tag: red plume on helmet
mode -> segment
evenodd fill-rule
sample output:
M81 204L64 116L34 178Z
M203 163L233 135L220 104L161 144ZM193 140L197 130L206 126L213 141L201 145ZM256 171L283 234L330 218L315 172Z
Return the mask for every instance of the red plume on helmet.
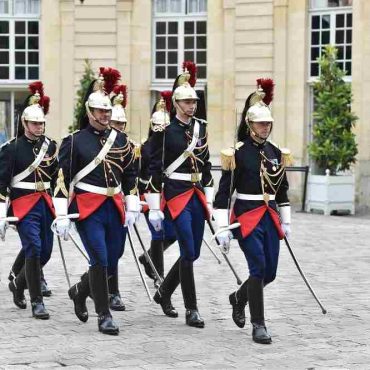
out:
M127 86L123 84L119 85L114 86L113 91L113 92L115 95L119 95L121 93L123 96L123 100L121 104L122 104L123 108L126 108L127 102Z
M160 96L164 99L166 104L166 108L167 112L170 112L171 108L172 91L170 90L164 90L166 91L161 91Z
M264 96L263 101L266 105L268 105L272 102L274 94L274 82L272 79L268 78L260 78L258 79L257 80L257 87L261 87L265 94L265 98Z
M113 89L117 84L118 80L122 77L121 76L120 72L116 69L109 67L100 67L99 70L100 70L100 74L104 77L104 88L105 92L109 95L113 90Z
M183 64L183 70L184 72L186 68L190 74L189 85L190 83L191 87L194 87L196 82L197 76L196 77L197 71L197 67L195 63L191 61L184 61Z
M33 96L37 93L40 95L40 101L39 99L38 103L43 109L45 115L48 113L50 104L50 99L48 96L44 95L44 87L42 81L36 81L30 84L29 85L29 90Z

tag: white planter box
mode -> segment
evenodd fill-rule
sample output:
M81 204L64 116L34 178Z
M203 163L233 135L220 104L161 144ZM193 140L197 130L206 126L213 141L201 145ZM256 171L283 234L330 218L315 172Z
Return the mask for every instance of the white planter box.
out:
M310 173L308 180L308 194L306 204L306 211L318 210L322 210L325 215L330 215L332 211L340 211L345 210L350 211L350 215L355 213L355 177L353 174L349 175L340 175L336 176L324 175L311 175Z

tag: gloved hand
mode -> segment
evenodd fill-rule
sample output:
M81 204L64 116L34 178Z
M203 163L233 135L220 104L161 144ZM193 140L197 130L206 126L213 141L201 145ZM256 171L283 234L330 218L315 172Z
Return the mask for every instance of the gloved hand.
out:
M1 240L3 240L4 242L5 238L6 231L8 224L8 222L4 221L0 221L0 236Z
M71 229L72 225L71 220L67 218L59 218L61 219L56 218L53 222L52 225L52 229L55 234L61 237L66 241L69 239L69 233Z
M286 237L289 239L289 238L291 234L291 228L290 223L282 223L282 229Z
M219 247L220 247L222 253L226 254L229 252L230 244L230 240L233 239L233 235L231 231L229 229L218 234L217 237L216 237L219 243Z
M125 216L125 226L127 226L130 228L139 220L140 216L140 212L134 211L126 211Z
M150 210L149 213L149 220L155 231L159 231L162 230L162 222L164 219L164 215L162 211L158 210Z

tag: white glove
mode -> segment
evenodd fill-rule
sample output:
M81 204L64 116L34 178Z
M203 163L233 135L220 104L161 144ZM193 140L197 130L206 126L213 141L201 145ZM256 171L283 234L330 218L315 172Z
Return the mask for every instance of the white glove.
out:
M218 234L216 238L220 244L219 246L221 250L222 253L227 254L229 251L230 245L230 241L233 237L233 235L231 231L229 229Z
M0 237L4 242L5 238L5 236L7 225L8 227L8 222L4 220L0 220ZM0 219L2 218L6 218L7 214L7 203L5 202L1 202L0 205Z
M53 198L53 204L55 209L56 217L52 224L52 229L55 234L61 237L66 241L69 239L69 233L72 226L71 220L67 218L62 218L62 216L66 216L68 213L68 199L64 198Z
M291 228L290 223L282 223L282 229L285 235L286 238L287 236L288 240L291 234Z
M140 216L140 212L130 211L126 211L125 216L125 226L129 227L130 228L134 225L136 221L138 221Z
M162 230L162 222L164 219L164 215L162 211L158 210L150 210L149 213L149 220L155 231L159 231Z

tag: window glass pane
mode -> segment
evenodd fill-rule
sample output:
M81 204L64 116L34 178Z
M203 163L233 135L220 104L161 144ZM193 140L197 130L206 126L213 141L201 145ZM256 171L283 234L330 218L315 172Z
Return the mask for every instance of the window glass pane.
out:
M38 22L35 22L32 21L28 22L28 34L38 34L39 32L39 26Z
M158 78L165 78L165 67L163 66L157 66L155 70L156 70L155 77Z
M159 13L165 13L167 11L167 7L166 6L167 0L155 0L155 11Z
M351 42L352 44L352 32L351 30L347 30L346 33L346 43L350 44Z
M166 47L166 38L164 37L156 37L156 49L165 49Z
M156 25L156 34L166 34L166 22L157 22Z
M205 79L207 77L206 74L206 67L204 66L198 66L197 71L197 77L201 79Z
M339 68L343 70L343 62L338 62L336 63Z
M316 61L317 57L318 59L320 55L320 48L318 47L315 47L311 48L311 59L312 61Z
M0 36L0 49L9 49L9 37L7 36Z
M182 0L169 0L170 2L170 12L173 13L181 13L182 9Z
M351 76L351 62L346 62L345 65L346 74L349 76Z
M40 0L28 0L28 13L36 15L40 13Z
M336 36L335 41L336 39L336 44L340 44L344 43L344 31L340 30L336 31Z
M344 14L340 14L336 15L336 28L343 28L344 26Z
M348 6L352 6L353 0L310 0L310 8L313 9L317 9L331 7L337 7Z
M188 0L188 12L191 13L195 13L199 12L198 7L198 0Z
M197 34L206 34L207 30L206 31L207 25L206 27L207 23L202 21L203 22L197 22Z
M185 51L184 55L184 59L187 61L194 61L194 52L192 51Z
M18 49L25 49L25 42L26 38L24 37L15 37L15 48Z
M195 39L197 39L196 43L197 43L196 47L198 48L196 49L205 49L207 48L206 37L204 36L199 36Z
M28 37L28 49L32 49L37 50L39 47L39 41L38 37Z
M9 64L9 52L5 51L1 51L0 54L0 64Z
M323 31L321 34L321 44L324 45L329 44L330 40L330 32L328 31Z
M311 37L311 44L314 45L319 45L320 43L320 32L312 32Z
M26 68L24 67L20 67L16 66L15 69L15 78L18 79L26 79Z
M341 46L337 46L337 59L342 60L344 59L344 48Z
M0 32L1 34L5 34L9 33L9 22L7 21L0 21Z
M171 66L167 67L167 78L176 78L177 76L177 66Z
M206 12L207 10L207 0L198 0L199 2L199 12Z
M199 51L196 53L197 59L197 63L200 63L205 64L206 62L206 52L204 51Z
M318 63L312 63L311 66L311 71L310 75L313 77L317 77L319 74L319 67Z
M27 14L27 5L26 7L27 1L25 0L15 0L14 3L14 13L17 14Z
M168 63L171 64L177 64L178 62L178 53L176 52L168 52Z
M178 41L177 37L168 37L168 49L177 49L178 45L178 44L177 40Z
M39 77L39 68L37 67L29 67L28 70L28 79L32 80L40 78Z
M178 23L176 22L169 22L168 25L168 33L171 34L178 34Z
M351 14L347 14L347 27L352 27L352 14L350 13Z
M312 16L312 29L320 29L320 16Z
M185 34L194 34L194 22L185 22L184 28Z
M8 15L9 13L9 0L0 0L0 14Z
M17 21L19 22L15 22L15 33L18 34L23 34L27 33L25 31L25 22L23 21Z
M156 52L156 64L165 64L166 62L166 54L163 50L163 52Z
M352 57L352 55L351 48L352 50L351 46L347 46L346 49L346 59L351 59Z
M9 67L0 66L0 79L9 79Z
M26 59L25 57L26 53L24 52L16 52L15 55L15 63L18 64L26 64Z
M194 49L194 37L190 36L191 37L185 37L184 44L185 49Z
M322 18L322 29L329 29L330 27L330 15L323 15Z

